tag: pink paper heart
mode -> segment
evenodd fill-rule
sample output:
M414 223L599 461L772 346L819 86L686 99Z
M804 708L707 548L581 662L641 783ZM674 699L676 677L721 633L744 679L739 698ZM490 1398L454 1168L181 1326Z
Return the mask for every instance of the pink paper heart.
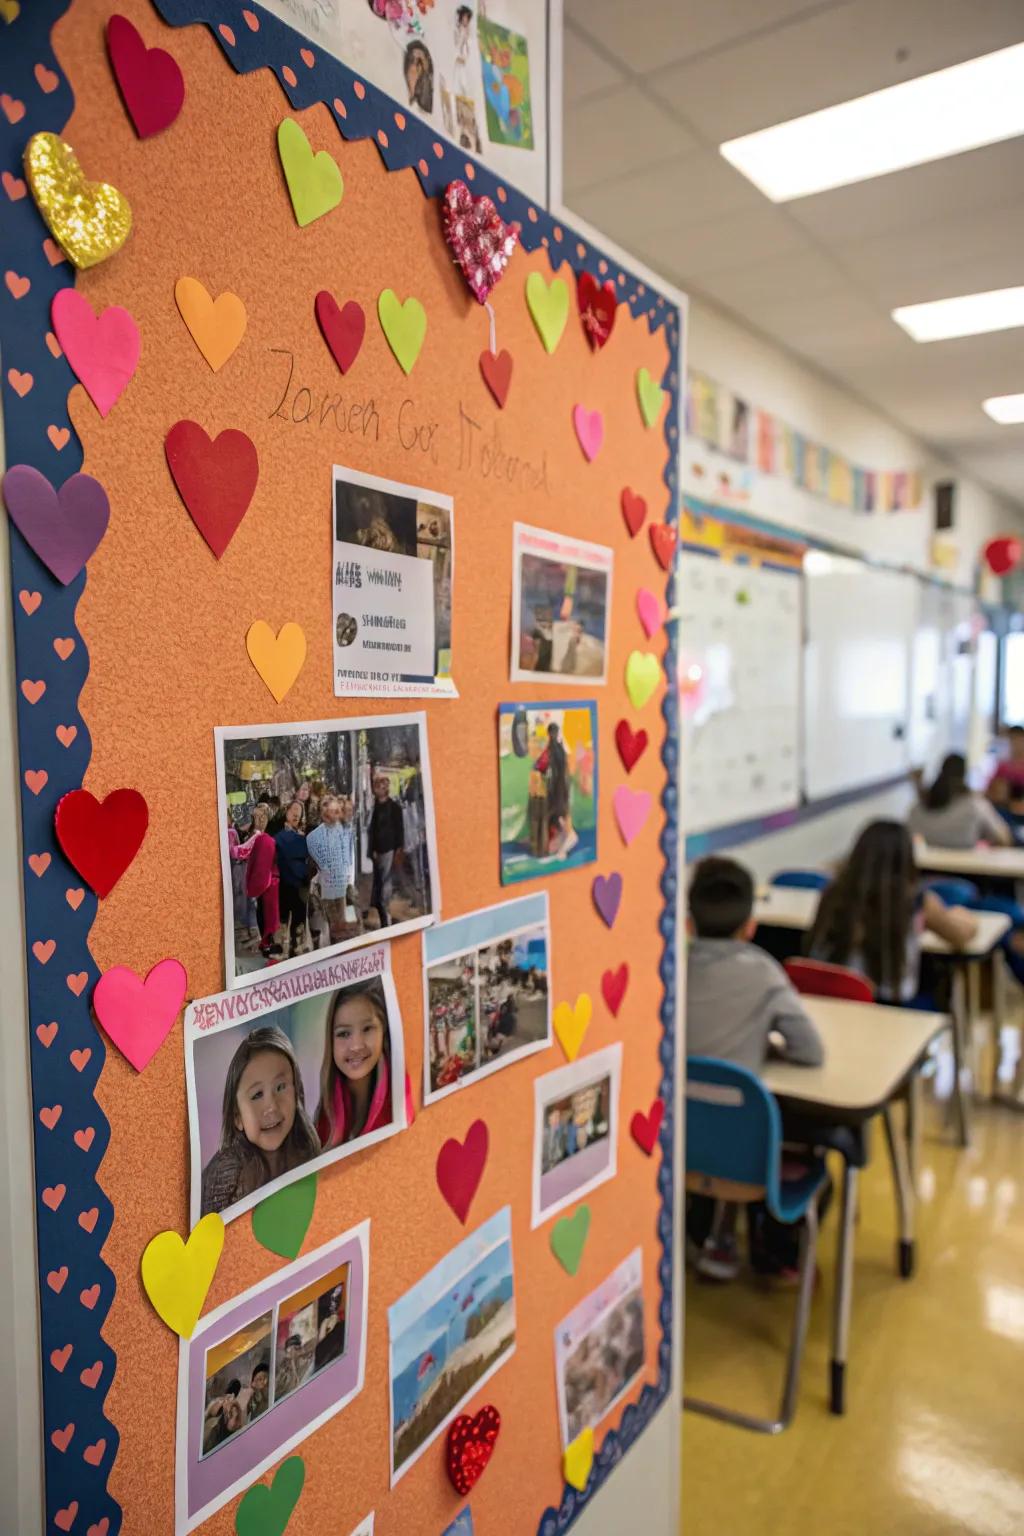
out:
M455 180L447 186L442 208L445 237L475 298L483 304L504 273L520 236L520 224L513 222L506 225L489 196L474 197L464 181Z
M128 967L116 966L103 973L93 993L93 1006L98 1019L110 1039L139 1072L143 1071L172 1027L184 1001L187 984L187 974L183 965L174 958L165 958L154 965L143 981Z
M651 638L662 625L664 621L664 607L660 599L648 589L641 588L637 590L636 601L636 606L639 619L647 637Z
M138 326L128 311L119 306L109 306L97 316L84 295L71 287L58 290L52 301L51 314L54 332L73 371L83 384L102 416L106 417L134 374L138 363L141 343Z
M623 840L628 846L642 830L650 813L652 805L652 797L649 791L635 791L624 785L616 789L613 796L613 809Z
M603 414L598 410L588 411L582 404L575 404L573 412L573 418L576 434L583 452L588 461L593 461L602 447L604 432Z

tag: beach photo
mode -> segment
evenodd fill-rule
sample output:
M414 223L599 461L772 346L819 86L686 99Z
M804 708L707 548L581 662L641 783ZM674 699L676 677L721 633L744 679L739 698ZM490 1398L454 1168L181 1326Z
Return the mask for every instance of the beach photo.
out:
M596 1429L601 1419L618 1404L644 1367L644 1314L642 1284L642 1250L637 1247L598 1288L583 1300L555 1330L556 1378L563 1448L569 1446L586 1428Z
M390 947L379 945L352 955L317 961L283 977L258 981L245 992L234 990L188 1004L184 1022L191 1157L190 1206L192 1223L215 1210L228 1222L287 1184L406 1128L405 1059L402 1022L390 968Z
M546 892L501 904L442 923L424 932L424 1103L429 1103L551 1044L550 941Z
M533 1226L537 1226L615 1174L622 1047L620 1043L580 1059L535 1080L534 1160L533 1173Z
M583 866L597 859L597 710L594 701L576 701L563 704L499 704L500 874L503 885Z
M516 681L544 680L571 684L580 679L602 684L606 681L610 630L613 549L517 523L513 531L513 582L510 680Z
M440 903L432 791L424 714L414 713L335 721L215 729L221 833L220 839L227 985L231 987L272 966L279 972L298 966L310 954L339 953L379 936L391 937L423 927L433 919Z
M272 1354L272 1314L267 1312L207 1352L205 1366L205 1389L201 1456L209 1455L268 1411L270 1404L270 1377Z
M514 1351L516 1332L510 1208L506 1207L458 1245L388 1310L390 1361L392 1480L394 1484L448 1425L465 1402Z

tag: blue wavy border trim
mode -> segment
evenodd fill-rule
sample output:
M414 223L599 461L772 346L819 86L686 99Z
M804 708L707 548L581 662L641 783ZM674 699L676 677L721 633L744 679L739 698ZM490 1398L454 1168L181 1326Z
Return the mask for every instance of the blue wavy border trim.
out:
M115 1211L96 1180L110 1128L93 1096L106 1048L92 1021L88 1001L98 973L87 946L97 901L87 891L76 912L57 894L79 880L56 845L52 819L59 796L81 785L90 758L91 740L77 706L89 659L74 619L86 574L64 589L56 582L11 525L11 552L17 676L46 681L46 692L34 706L18 691L18 713L24 853L50 853L49 867L38 878L27 864L23 874L27 928L44 1415L47 1530L58 1533L57 1514L91 1536L118 1536L123 1514L106 1487L120 1437L102 1409L117 1360L100 1333L115 1293L114 1275L99 1256ZM506 217L520 220L524 248L546 247L553 271L563 262L615 283L618 300L666 334L671 359L661 382L670 399L663 430L667 453L665 522L677 522L682 318L671 302L406 111L404 131L393 133L397 103L317 47L312 68L299 58L309 41L255 4L260 29L252 33L235 6L217 10L196 0L154 0L155 8L171 26L206 24L237 73L270 67L294 110L324 102L345 140L373 139L389 172L414 166L425 195L435 197L472 162L474 191L495 197ZM4 208L0 269L30 278L30 290L18 300L5 282L0 291L0 340L3 346L3 398L8 463L30 463L58 485L82 466L82 453L66 409L73 378L64 357L54 358L46 345L51 297L75 278L69 263L51 264L42 245L47 233L29 193ZM678 733L675 626L669 625L665 665L669 683L662 711L666 725L662 895L660 1094L666 1106L659 1138L659 1374L601 1442L587 1486L581 1494L566 1484L560 1504L542 1514L537 1536L567 1531L662 1405L670 1390L673 1331L673 1171L676 974L675 953ZM16 124L0 114L0 168L21 179L23 146L35 131L61 132L72 112L73 92L50 46L50 31L72 0L23 0L20 16L0 33L7 42L0 89L26 108ZM33 386L23 398L9 382L8 369L33 374ZM53 939L57 948L44 964L34 956L31 945ZM63 1184L67 1189L56 1211L44 1205L42 1194ZM57 75L58 84L47 92L34 72L38 64ZM62 1115L50 1131L38 1115L59 1102ZM52 645L59 638L75 640L70 658L61 661ZM32 614L17 599L21 590L43 594ZM56 726L78 728L69 749L57 742ZM49 778L36 794L24 774L44 770ZM106 1442L95 1467L83 1460L82 1450ZM50 1437L73 1423L74 1431L64 1451ZM55 1020L58 1032L46 1046L35 1030ZM69 1271L58 1293L47 1282L66 1264ZM95 1132L87 1150L74 1143L74 1132ZM87 981L76 996L65 978L84 974ZM69 1343L72 1351L59 1369L52 1361ZM46 431L69 434L59 449ZM99 1366L95 1387L80 1375ZM79 1069L70 1053L91 1052ZM333 104L344 98L344 118Z

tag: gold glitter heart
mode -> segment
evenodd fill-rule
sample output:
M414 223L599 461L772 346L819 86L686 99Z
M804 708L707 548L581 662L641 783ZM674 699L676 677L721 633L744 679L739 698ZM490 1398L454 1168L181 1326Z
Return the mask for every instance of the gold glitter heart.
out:
M110 184L87 182L73 150L54 133L37 133L30 138L24 154L24 165L28 181L38 206L53 235L71 262L79 269L92 267L115 253L126 240L132 225L131 209L123 195Z

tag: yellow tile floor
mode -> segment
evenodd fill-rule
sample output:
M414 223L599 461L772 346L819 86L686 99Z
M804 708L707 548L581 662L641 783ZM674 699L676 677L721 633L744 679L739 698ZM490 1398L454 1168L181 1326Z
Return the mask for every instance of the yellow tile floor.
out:
M1024 1115L1000 1106L977 1105L971 1149L958 1150L936 1107L928 1108L922 1141L917 1220L917 1274L905 1283L895 1269L895 1201L884 1139L875 1126L871 1164L861 1179L845 1418L828 1412L827 1376L837 1200L824 1223L819 1248L820 1276L808 1338L799 1403L791 1428L777 1438L756 1435L691 1413L683 1414L683 1536L1024 1536ZM776 1412L793 1296L755 1290L749 1280L712 1288L688 1274L685 1349L687 1391L764 1414Z

